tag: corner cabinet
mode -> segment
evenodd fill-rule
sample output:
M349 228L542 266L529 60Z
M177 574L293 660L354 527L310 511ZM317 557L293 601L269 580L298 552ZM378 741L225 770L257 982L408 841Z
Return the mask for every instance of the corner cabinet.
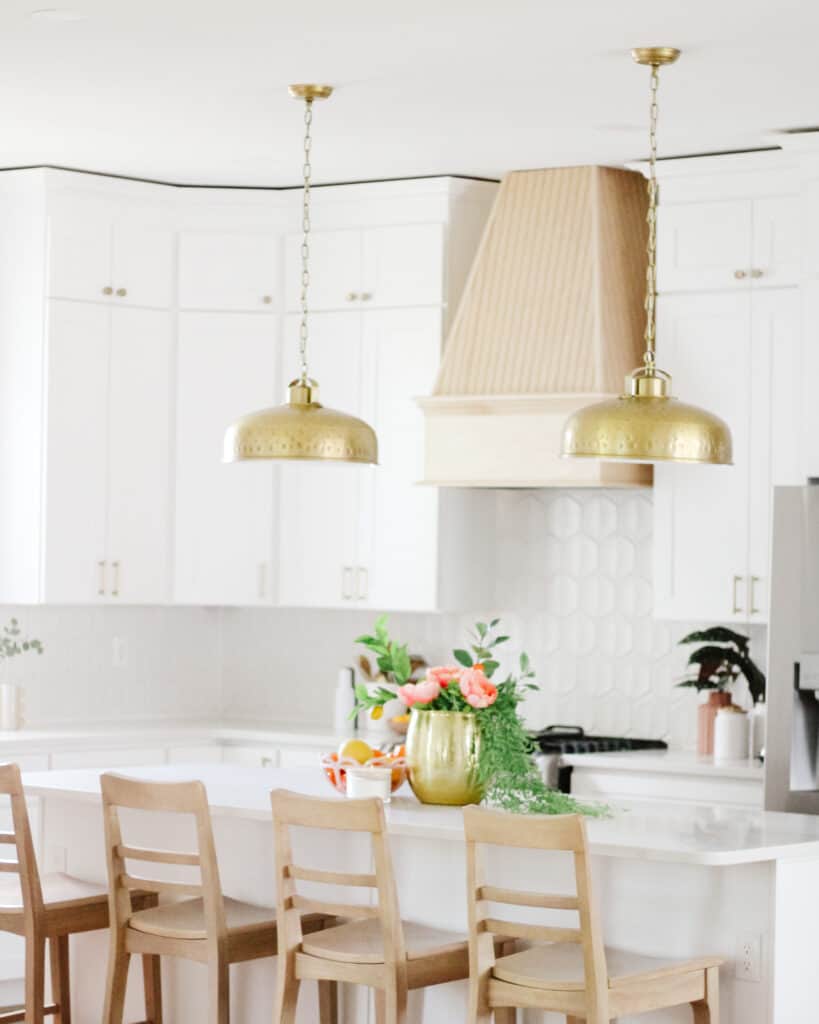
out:
M659 465L655 467L654 505L655 610L657 617L689 621L758 622L767 621L770 544L770 506L773 485L801 483L800 423L801 351L799 289L789 288L741 292L661 296L658 303L659 363L673 374L674 393L721 416L731 427L734 445L733 466Z

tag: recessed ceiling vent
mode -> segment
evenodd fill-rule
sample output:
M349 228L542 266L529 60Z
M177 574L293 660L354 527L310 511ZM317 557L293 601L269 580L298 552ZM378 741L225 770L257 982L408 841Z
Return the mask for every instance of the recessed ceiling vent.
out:
M639 173L602 167L577 167L512 173L502 182L449 336L433 396L419 400L426 418L425 483L464 487L643 486L651 483L651 466L560 459L561 430L569 413L597 400L622 394L624 376L641 363L646 265L646 182Z

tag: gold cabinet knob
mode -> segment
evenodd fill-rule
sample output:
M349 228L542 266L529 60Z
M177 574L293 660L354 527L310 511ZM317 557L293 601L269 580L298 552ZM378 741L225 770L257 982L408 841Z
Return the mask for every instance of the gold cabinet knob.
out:
M262 298L262 302L267 305L272 304L272 296L270 295L264 295Z
M118 288L116 291L116 295L119 297L125 297L127 294L127 289L123 288Z
M372 293L367 292L363 292L362 294L361 292L361 300L364 301L370 301L373 297Z
M734 276L737 280L741 280L747 278L747 271L740 269L734 271Z
M113 289L111 286L107 286L102 289L102 294L108 296L112 295L113 293Z
M758 279L764 276L764 271L758 268L754 268L751 272L751 277L754 279Z
M358 292L349 292L346 296L347 301L350 302L357 301L360 297Z

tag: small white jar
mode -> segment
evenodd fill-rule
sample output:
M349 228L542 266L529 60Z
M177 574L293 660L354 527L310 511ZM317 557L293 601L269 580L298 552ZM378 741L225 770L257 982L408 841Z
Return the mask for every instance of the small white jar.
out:
M732 705L718 709L716 717L714 731L714 750L713 755L715 761L723 761L744 760L748 758L749 742L749 735L748 716L741 708Z
M391 789L392 771L390 767L372 766L362 766L358 768L346 768L347 784L346 792L349 799L378 797L385 803L389 803L391 798Z

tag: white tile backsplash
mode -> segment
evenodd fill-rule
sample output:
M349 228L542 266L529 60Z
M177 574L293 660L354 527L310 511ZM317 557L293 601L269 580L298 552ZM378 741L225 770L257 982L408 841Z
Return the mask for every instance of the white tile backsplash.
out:
M697 624L655 622L652 618L651 494L644 491L543 491L499 491L496 548L487 555L487 570L496 578L495 603L485 614L499 614L513 639L505 651L509 660L528 650L541 688L526 701L525 716L530 725L578 724L590 731L665 738L676 746L694 746L696 694L673 687L682 675L687 654L675 642ZM17 659L0 668L0 678L25 685L26 717L30 725L97 721L225 717L320 725L331 724L333 688L339 666L352 663L359 653L352 640L370 628L376 612L276 609L106 608L0 607L0 616L17 616L27 632L44 640L46 654ZM472 618L451 614L401 614L390 615L390 630L433 662L450 661L452 646L461 645ZM764 660L765 629L752 627L753 654Z

